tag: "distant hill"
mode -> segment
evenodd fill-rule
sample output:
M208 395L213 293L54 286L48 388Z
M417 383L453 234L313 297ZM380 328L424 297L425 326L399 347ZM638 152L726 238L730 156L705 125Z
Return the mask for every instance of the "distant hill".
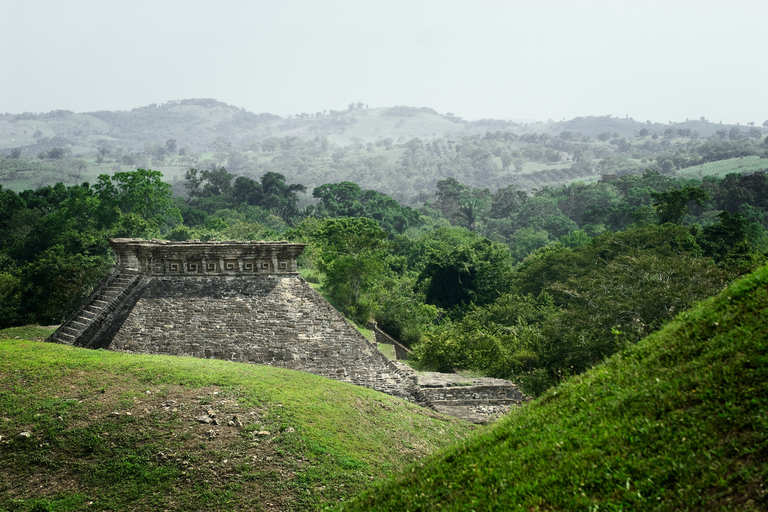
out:
M696 164L739 156L761 156L768 146L760 145L768 132L764 127L720 125L702 120L663 124L604 116L577 118L561 122L526 123L494 119L466 121L450 113L441 114L428 107L395 106L373 109L358 103L344 109L282 117L267 113L258 114L211 99L189 99L145 106L128 111L77 113L61 110L40 114L5 114L0 117L0 185L17 191L61 183L95 182L99 175L142 168L157 170L183 194L182 179L189 168L207 169L225 167L229 172L256 178L271 170L309 188L307 202L311 202L311 189L322 184L348 180L389 195L406 204L422 203L431 197L438 181L452 177L469 186L494 190L512 184L529 191L581 181L596 181L603 175L639 174L649 168L668 174ZM718 140L717 144L706 146L710 137Z
M244 109L211 99L187 99L135 108L129 111L102 111L83 113L60 110L39 114L25 113L0 115L0 150L36 145L42 138L63 140L74 147L89 148L94 154L100 145L121 146L130 151L142 150L146 143L175 139L178 145L193 151L207 151L218 140L238 145L273 137L296 136L306 140L322 137L343 147L358 141L365 143L390 138L396 141L402 137L431 139L454 135L468 135L499 131L510 131L516 133L546 133L557 135L564 131L579 133L593 138L603 132L618 133L622 137L634 137L644 127L651 133L661 133L667 128L690 128L705 137L730 126L700 121L690 121L669 124L645 123L608 116L580 117L569 121L525 124L502 120L490 119L469 122L450 114L440 114L432 109L401 106L382 108L359 107L338 111L332 110L283 118L269 113L255 114Z
M657 333L580 376L571 379L487 430L406 468L340 510L347 511L392 511L623 510L767 510L768 458L768 266L731 285L718 296L685 313Z
M481 121L470 123L450 115L441 115L431 109L401 106L374 109L364 108L306 114L284 118L267 113L256 114L212 99L190 99L150 105L126 111L104 111L81 113L59 110L41 114L26 113L0 116L0 150L35 145L42 138L66 140L70 145L93 149L94 154L98 145L121 146L131 151L142 150L146 142L164 142L169 139L175 139L178 145L194 151L206 151L218 140L238 145L273 137L295 136L308 140L318 137L326 138L332 143L345 146L357 140L368 142L389 138L435 138L454 133L482 133L489 129L519 129L520 125L507 121Z

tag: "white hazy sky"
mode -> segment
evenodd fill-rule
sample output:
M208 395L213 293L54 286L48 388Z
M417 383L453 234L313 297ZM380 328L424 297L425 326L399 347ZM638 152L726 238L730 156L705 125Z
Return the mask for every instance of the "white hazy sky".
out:
M490 118L552 120L590 115L609 115L662 122L705 117L713 122L762 124L768 117L768 31L768 0L615 0L487 1L417 0L229 0L0 0L0 112L124 110L175 99L212 98L252 111L286 115L343 108L357 100L373 107L401 105L432 107L440 113L452 112L466 119Z

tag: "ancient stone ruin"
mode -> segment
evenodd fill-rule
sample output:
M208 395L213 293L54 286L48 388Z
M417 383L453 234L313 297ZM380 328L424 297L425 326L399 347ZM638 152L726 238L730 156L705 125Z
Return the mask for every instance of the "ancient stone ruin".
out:
M496 379L470 382L454 374L417 374L406 365L389 360L298 274L297 260L305 244L282 242L176 242L134 239L110 239L110 244L116 255L115 266L78 310L51 335L47 341L94 349L104 349L141 354L161 354L210 358L269 365L307 372L381 391L457 417L480 423L486 422L504 408L521 403L525 398L513 383ZM379 342L394 344L398 342L374 326ZM399 346L398 358L407 357L407 348Z
M139 354L164 354L257 363L303 371L367 387L429 406L412 373L392 363L298 274L297 260L305 244L281 242L177 242L134 239L111 239L110 244L116 255L116 265L74 315L61 325L48 341L95 349L100 348Z

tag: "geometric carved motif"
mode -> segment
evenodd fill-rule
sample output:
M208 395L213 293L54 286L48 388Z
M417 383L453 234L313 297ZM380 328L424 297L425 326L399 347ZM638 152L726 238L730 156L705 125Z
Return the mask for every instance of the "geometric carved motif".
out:
M178 272L181 271L182 266L182 262L179 260L170 260L169 263L169 270L174 272Z
M225 270L230 271L235 271L239 270L238 261L236 260L225 260L224 262L224 266Z
M202 261L198 260L189 260L187 264L187 271L191 273L201 273L203 269L202 266Z

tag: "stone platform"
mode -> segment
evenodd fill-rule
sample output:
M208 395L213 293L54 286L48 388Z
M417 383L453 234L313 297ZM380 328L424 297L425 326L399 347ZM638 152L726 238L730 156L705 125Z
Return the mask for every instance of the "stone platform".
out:
M439 412L475 423L486 424L491 422L514 407L519 406L530 398L522 393L516 384L505 379L467 377L454 373L424 372L415 372L417 383L423 393L434 407ZM402 363L395 363L399 366L407 366Z

